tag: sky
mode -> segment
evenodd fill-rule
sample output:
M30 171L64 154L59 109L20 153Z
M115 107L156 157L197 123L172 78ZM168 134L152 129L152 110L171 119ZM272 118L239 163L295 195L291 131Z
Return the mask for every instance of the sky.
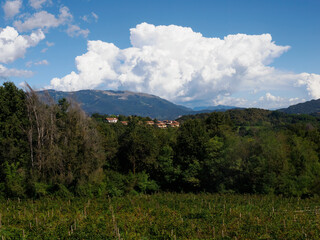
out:
M54 89L64 91L74 91L83 89L124 90L143 92L159 96L175 103L191 107L225 105L271 109L286 107L297 103L320 98L320 8L319 0L146 0L2 0L0 12L0 82L11 81L23 88L25 81L35 89Z

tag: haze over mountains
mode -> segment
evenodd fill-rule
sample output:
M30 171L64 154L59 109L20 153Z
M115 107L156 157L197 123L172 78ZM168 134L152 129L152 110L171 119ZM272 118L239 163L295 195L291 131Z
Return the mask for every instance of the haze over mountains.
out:
M193 109L178 105L154 95L143 93L139 93L128 91L96 90L83 90L72 92L66 92L51 90L47 91L54 100L57 101L62 98L69 98L74 100L79 103L81 107L86 113L90 115L94 113L104 114L127 115L136 115L146 117L155 118L160 120L169 119L175 119L183 115L212 112L217 111L224 111L232 109L242 109L234 106L225 106L221 105L208 107L197 107ZM310 114L320 112L320 99L318 100L314 100L284 108L278 110L287 113ZM39 91L38 94L43 97L44 97L46 91Z

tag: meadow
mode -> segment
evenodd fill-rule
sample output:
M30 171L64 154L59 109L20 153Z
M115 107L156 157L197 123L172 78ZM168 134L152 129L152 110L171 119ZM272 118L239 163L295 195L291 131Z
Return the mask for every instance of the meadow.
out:
M110 198L106 197L91 198L54 199L49 197L36 200L26 199L27 200L11 199L2 200L0 204L0 240L13 239L320 239L320 197L315 197L306 199L296 198L286 198L279 196L215 194L193 194L159 193L151 195L144 195L117 197Z

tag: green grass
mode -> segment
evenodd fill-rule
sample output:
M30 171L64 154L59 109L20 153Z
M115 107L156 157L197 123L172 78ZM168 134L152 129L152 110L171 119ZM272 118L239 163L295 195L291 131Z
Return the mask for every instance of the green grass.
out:
M243 195L193 194L175 194L168 193L162 194L131 196L112 198L82 199L77 198L69 200L55 200L47 198L38 200L7 200L0 203L1 222L0 227L0 239L147 239L320 239L320 198L303 199L295 198L285 198L274 196Z

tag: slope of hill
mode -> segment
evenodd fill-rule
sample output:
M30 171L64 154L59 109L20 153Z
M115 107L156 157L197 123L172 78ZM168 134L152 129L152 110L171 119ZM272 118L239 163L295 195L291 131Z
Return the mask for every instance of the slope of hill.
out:
M160 119L160 120L167 119L175 119L182 115L191 114L195 112L193 110L183 106L177 105L159 97L153 95L142 93L137 93L128 91L94 90L84 90L73 92L66 92L51 90L47 91L54 100L57 101L62 98L70 98L79 103L84 111L88 114L98 113L100 114L131 115L135 115ZM37 93L41 96L45 95L45 91L40 91Z
M316 100L313 100L298 104L290 106L287 108L279 109L278 111L284 112L290 114L312 114L319 113L320 111L320 99Z
M222 112L233 109L243 109L238 107L233 106L219 105L215 106L202 106L193 108L194 111L203 112L205 112L222 111Z

